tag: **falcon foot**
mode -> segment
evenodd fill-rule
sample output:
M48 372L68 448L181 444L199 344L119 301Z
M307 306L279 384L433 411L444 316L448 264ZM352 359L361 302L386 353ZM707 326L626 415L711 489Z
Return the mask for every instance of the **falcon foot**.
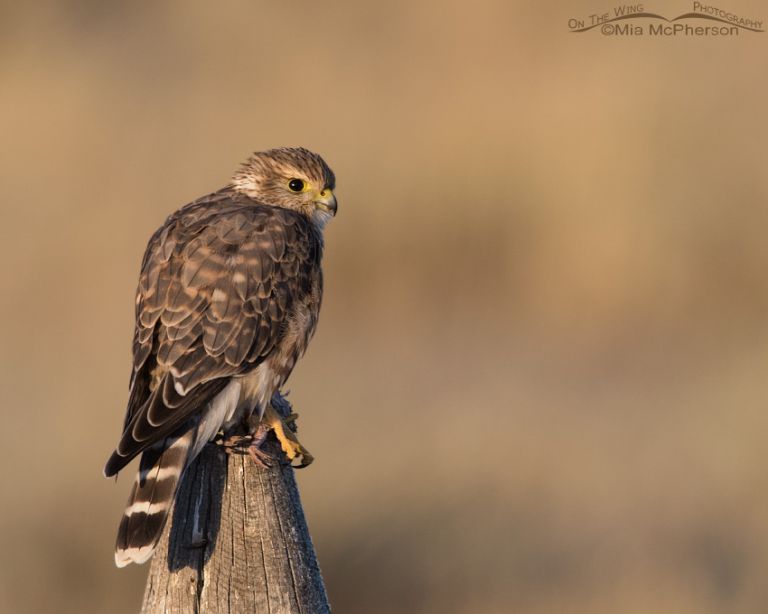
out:
M286 417L281 416L270 404L265 411L259 428L266 426L268 430L272 430L280 443L282 449L291 462L295 459L301 457L299 464L294 466L296 468L304 468L313 462L314 458L304 446L299 441L295 433L295 422L299 414L291 414Z
M221 444L227 454L237 453L241 454L246 453L251 457L254 463L264 468L268 468L271 466L268 461L271 459L270 455L262 450L261 447L266 439L269 429L263 425L259 425L259 427L253 435L232 435L220 441Z

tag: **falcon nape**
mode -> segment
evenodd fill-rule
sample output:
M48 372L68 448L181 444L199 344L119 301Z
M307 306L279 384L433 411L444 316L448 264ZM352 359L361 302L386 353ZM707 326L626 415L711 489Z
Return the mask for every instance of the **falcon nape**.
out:
M253 154L236 172L230 184L177 210L151 237L143 259L136 299L136 320L129 396L122 436L104 469L105 477L114 476L136 456L142 454L139 468L118 532L115 556L117 567L148 561L157 545L184 471L208 442L220 435L232 446L245 441L255 461L260 462L264 454L258 449L269 430L273 430L288 458L306 466L313 459L286 424L294 417L285 418L271 406L272 397L285 383L298 359L303 355L317 325L322 292L323 228L336 212L335 175L320 156L302 148L279 148ZM233 434L247 425L245 437Z

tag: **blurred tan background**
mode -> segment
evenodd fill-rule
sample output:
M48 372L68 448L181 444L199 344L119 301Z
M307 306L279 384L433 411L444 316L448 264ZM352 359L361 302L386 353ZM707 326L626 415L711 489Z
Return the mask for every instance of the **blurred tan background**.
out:
M370 3L346 1L111 3L75 0L65 2L3 3L0 9L0 181L2 185L2 402L0 612L136 612L147 567L113 568L113 539L130 480L105 481L100 471L119 434L127 392L135 283L146 239L173 209L222 185L251 150L300 144L321 152L338 174L339 215L327 230L326 295L319 333L287 386L301 418L302 438L319 460L299 476L305 507L335 613L678 613L755 612L768 610L768 381L767 123L768 32L728 38L617 38L568 32L568 19L613 9L610 2L539 3L508 0ZM744 16L768 20L765 3L742 0L719 4ZM692 10L688 2L644 6L671 17Z

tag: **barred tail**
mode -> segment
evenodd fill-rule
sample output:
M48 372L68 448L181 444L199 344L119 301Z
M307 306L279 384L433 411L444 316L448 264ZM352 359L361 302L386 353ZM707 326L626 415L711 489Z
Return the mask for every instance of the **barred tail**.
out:
M198 428L194 427L159 442L142 453L140 465L125 511L119 526L116 544L115 559L117 567L123 567L131 563L144 563L151 557L158 542L173 504L178 486L184 470L197 450L193 449Z

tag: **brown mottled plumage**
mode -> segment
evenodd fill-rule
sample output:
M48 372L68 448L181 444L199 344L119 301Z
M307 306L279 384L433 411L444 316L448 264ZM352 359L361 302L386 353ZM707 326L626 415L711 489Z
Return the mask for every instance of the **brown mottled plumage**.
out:
M185 206L170 216L150 239L142 265L136 300L136 324L129 398L122 437L104 469L105 476L116 475L135 455L144 454L119 531L115 557L118 567L150 558L166 519L183 472L205 444L219 432L243 423L252 413L260 418L308 345L317 323L322 291L322 229L336 211L333 173L318 155L301 148L283 148L254 154L236 173L230 186Z

